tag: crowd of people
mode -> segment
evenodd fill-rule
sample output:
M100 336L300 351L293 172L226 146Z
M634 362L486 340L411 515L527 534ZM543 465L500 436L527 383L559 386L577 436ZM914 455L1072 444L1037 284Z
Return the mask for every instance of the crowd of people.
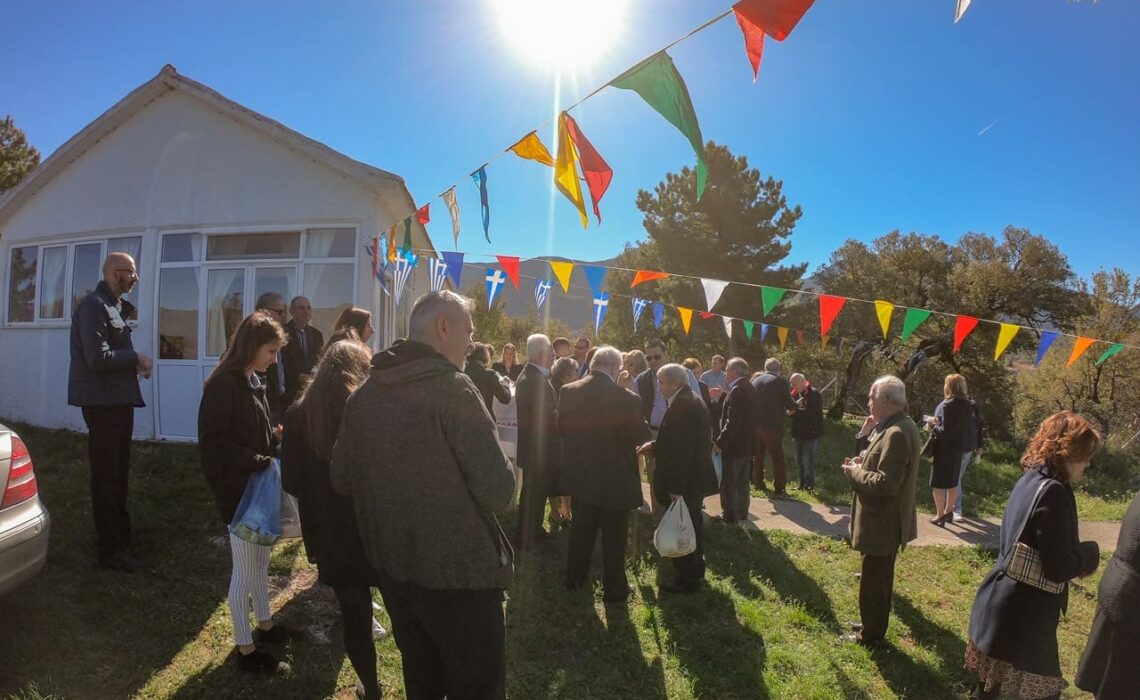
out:
M625 605L631 593L625 566L630 516L643 505L642 476L649 482L650 505L657 516L680 498L690 514L696 547L672 562L672 578L660 586L665 595L699 592L705 579L704 499L718 494L723 526L749 521L752 488L767 490L764 465L771 454L773 498L787 498L788 479L782 441L789 416L801 490L815 488L815 457L825 424L821 394L802 373L785 378L775 357L754 374L744 358L715 355L707 372L696 358L670 363L665 343L655 339L630 352L536 333L525 340L524 357L509 343L496 363L492 347L475 342L470 300L448 290L424 295L412 305L407 336L374 355L366 344L374 330L367 310L347 308L326 340L312 324L309 300L266 293L238 327L204 388L199 413L199 441L203 470L224 525L232 524L253 476L279 464L283 491L296 496L307 554L341 605L345 650L358 676L358 697L379 699L371 589L379 588L401 656L408 698L502 698L506 690L504 602L516 559L542 553L559 530L569 528L563 584L571 591L590 591L590 559L600 533L602 553L601 592L606 605ZM1091 575L1101 563L1095 542L1080 542L1073 490L1100 444L1100 436L1082 416L1062 411L1043 422L1021 459L1025 471L1006 504L998 559L978 590L969 624L966 666L978 678L973 697L1058 697L1063 687L1055 633L1072 578ZM951 523L961 508L959 484L971 459L980 453L982 425L960 374L946 377L944 400L927 420L928 442L908 413L905 383L893 376L880 377L869 389L867 416L852 454L837 466L852 488L851 545L863 557L858 596L861 618L844 638L870 647L882 643L887 630L897 554L916 537L915 483L921 454L931 455L936 525ZM151 372L152 360L132 347L125 295L138 279L133 259L117 252L104 263L104 281L81 303L73 322L69 402L82 407L89 430L92 496L99 565L130 573L142 565L130 555L126 495L132 410L142 404L136 378ZM1102 579L1094 627L1076 681L1102 698L1127 698L1140 684L1134 657L1140 631L1140 498L1128 510L1116 552ZM289 638L268 607L269 546L230 533L232 567L228 599L240 669L273 673L283 666L268 648ZM494 400L517 405L518 437L515 464L505 455L493 416ZM516 465L521 477L516 530L508 536L498 519L516 503Z

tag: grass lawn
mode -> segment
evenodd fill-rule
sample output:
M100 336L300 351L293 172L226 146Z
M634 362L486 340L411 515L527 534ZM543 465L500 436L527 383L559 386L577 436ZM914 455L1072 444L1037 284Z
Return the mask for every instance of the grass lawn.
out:
M844 542L820 537L744 531L709 525L707 588L692 596L657 599L657 561L650 549L651 525L642 519L637 560L629 573L637 593L625 613L605 609L597 592L570 593L561 588L566 540L562 534L549 553L520 562L507 610L508 693L514 698L962 698L969 680L961 669L967 619L977 585L992 563L992 554L969 548L909 548L899 559L889 645L873 652L836 641L846 621L857 618L858 558ZM229 550L192 445L135 445L131 505L139 553L152 567L148 574L129 576L94 570L84 436L15 425L31 448L44 498L53 516L51 555L40 577L0 600L0 698L352 698L355 678L342 652L335 600L315 579L298 542L278 545L271 566L276 618L303 632L283 650L293 669L287 676L264 680L242 677L233 665L230 623L225 601L229 570ZM1071 679L1091 623L1098 574L1074 586L1069 612L1059 629L1063 670ZM402 697L399 654L392 639L377 642L386 697ZM829 480L822 497L844 500Z

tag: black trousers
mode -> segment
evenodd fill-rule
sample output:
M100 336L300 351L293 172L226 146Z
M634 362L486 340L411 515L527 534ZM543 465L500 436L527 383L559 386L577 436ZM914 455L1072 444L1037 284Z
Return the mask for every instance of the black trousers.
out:
M391 620L393 636L401 653L406 697L410 700L497 700L505 698L505 628L501 594L493 596L494 591L428 591L422 594L410 591L408 585L396 584L382 575L381 591L386 609Z
M545 473L530 467L523 470L523 483L519 501L519 507L516 540L520 549L524 550L532 548L536 539L543 531L542 522L546 504L546 494L547 490Z
M90 486L96 538L97 557L104 559L128 547L130 543L130 523L127 507L131 438L133 430L134 407L129 406L83 407L82 412L88 431L88 453L90 469Z
M625 598L628 593L628 584L625 573L625 555L630 510L609 510L575 499L569 540L566 585L572 588L578 588L585 584L588 576L590 560L599 529L602 537L604 595L608 598Z
M731 524L748 518L750 507L749 470L752 464L752 458L747 456L730 458L722 454L722 477L720 483L720 502L722 510L722 516L726 522Z
M894 571L896 555L883 556L863 554L862 561L859 596L860 614L863 625L861 636L864 641L873 642L883 639L887 630L892 600Z
M675 583L678 587L688 590L695 590L699 588L705 572L704 549L704 537L701 499L686 500L686 507L693 525L696 542L696 548L694 552L686 556L672 559L675 575Z
M332 586L341 610L343 629L343 635L346 653L365 691L365 699L370 700L379 700L381 693L376 666L377 662L375 645L372 634L373 613L371 591L368 586Z

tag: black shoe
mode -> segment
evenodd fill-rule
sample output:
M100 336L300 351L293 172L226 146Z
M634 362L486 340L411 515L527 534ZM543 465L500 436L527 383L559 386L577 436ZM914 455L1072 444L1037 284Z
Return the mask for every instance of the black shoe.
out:
M668 582L660 585L659 590L661 594L691 594L699 591L699 583L697 587L685 586L675 582Z
M625 604L633 592L632 586L627 585L624 592L619 592L615 594L609 593L604 594L603 601L608 604Z
M290 639L290 631L284 624L275 624L271 629L265 630L258 628L254 631L254 639L257 644L284 644Z
M290 665L279 661L270 654L259 650L255 650L249 654L243 654L239 651L237 655L239 669L246 672L271 675L275 673L288 671Z
M125 551L120 550L108 556L100 558L97 564L98 568L108 569L123 573L135 573L142 569L142 565L141 561L132 555Z

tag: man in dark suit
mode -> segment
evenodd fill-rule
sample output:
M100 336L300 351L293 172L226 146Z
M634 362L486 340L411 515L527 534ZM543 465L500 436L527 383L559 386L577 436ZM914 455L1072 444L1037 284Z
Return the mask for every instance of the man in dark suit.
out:
M722 402L715 448L722 456L722 476L719 489L723 521L728 524L747 522L750 508L749 474L754 447L755 423L753 387L748 381L749 365L742 358L734 357L726 365L727 393Z
M629 514L643 503L636 449L651 438L638 398L616 384L615 379L622 365L621 353L613 347L603 346L595 352L588 376L561 387L556 429L563 440L564 486L573 498L574 515L571 526L566 579L566 587L575 590L586 584L591 554L599 528L602 532L604 600L624 604L630 591L625 574L624 563Z
M789 383L780 375L780 362L775 358L768 358L764 365L765 372L751 382L755 392L756 425L755 430L755 458L752 477L753 484L762 489L766 488L764 480L765 452L772 452L773 478L776 498L786 498L786 464L783 447L783 437L785 422L788 414L795 411L797 407L791 396Z
M264 378L266 386L266 397L270 410L270 420L274 426L281 424L286 407L285 398L286 385L285 376L285 367L282 357L283 352L279 351L275 362L267 368ZM267 314L283 326L286 322L286 304L282 295L275 292L265 292L258 297L255 306L255 310Z
M527 339L526 350L528 361L518 378L515 388L518 427L517 462L524 475L520 499L516 540L521 551L533 548L536 538L543 536L542 521L547 493L551 491L549 477L556 469L561 453L561 443L557 436L555 412L556 395L550 382L550 368L553 362L553 350L548 337L542 334L534 334Z
M324 343L323 334L310 324L312 313L311 302L306 297L298 296L293 298L289 305L290 321L284 326L289 341L281 351L281 357L284 364L284 387L283 402L286 407L291 405L299 393L302 385L311 375L315 368Z
M662 593L691 593L699 590L704 574L704 543L702 509L704 497L717 492L715 471L711 457L711 420L708 412L688 386L687 372L681 365L667 364L657 371L659 390L666 397L668 407L655 441L642 446L638 452L653 452L656 458L655 493L660 503L665 506L682 497L693 525L696 547L694 553L674 559L675 580L661 585Z

